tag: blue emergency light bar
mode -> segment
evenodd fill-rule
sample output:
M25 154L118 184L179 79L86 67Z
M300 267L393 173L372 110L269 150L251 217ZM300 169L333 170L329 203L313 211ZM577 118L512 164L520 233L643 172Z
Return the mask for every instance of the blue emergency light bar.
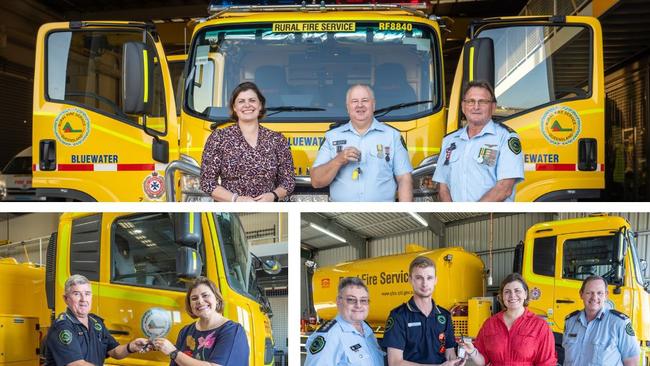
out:
M218 0L211 0L208 9L210 14L221 11L231 7L244 6L262 6L266 7L270 6L303 5L357 5L361 6L366 5L395 5L419 10L428 9L429 3L425 0L403 0L399 1L391 0L303 0Z

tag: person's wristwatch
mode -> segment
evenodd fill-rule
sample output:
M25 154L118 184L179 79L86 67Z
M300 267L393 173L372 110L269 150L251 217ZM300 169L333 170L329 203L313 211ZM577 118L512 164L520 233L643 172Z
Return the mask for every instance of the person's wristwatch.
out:
M177 349L173 351L169 354L169 358L172 360L175 360L179 352Z
M275 191L271 191L272 195L273 193L274 198L274 202L278 202L279 201L279 197L277 193Z
M128 353L131 354L129 353L133 353L136 351L132 351L130 347L131 342L128 342L126 348Z

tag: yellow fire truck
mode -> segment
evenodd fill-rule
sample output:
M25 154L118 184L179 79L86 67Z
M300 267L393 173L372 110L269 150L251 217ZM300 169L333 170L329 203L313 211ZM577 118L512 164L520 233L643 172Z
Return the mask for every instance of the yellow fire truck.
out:
M0 316L3 323L13 324L16 318L26 319L39 325L27 329L32 332L40 330L44 336L51 321L49 316L63 312L66 306L62 300L65 280L72 274L84 274L91 282L93 293L93 312L103 317L111 334L122 344L137 337L146 337L146 329L152 329L156 332L167 329L167 338L174 342L182 326L194 321L184 312L186 281L201 275L209 278L217 284L225 299L224 316L241 324L246 332L251 352L250 365L273 365L273 342L270 319L270 304L255 280L255 269L261 267L270 271L274 263L262 263L252 255L238 216L226 213L66 213L61 216L58 231L51 236L47 251L47 262L45 271L3 259L0 265L2 283L14 284L8 288L21 296L33 296L26 307L14 305L17 296L6 296L0 302ZM25 365L38 365L38 353L34 359L34 349L39 347L38 343L18 347L15 339L27 339L19 335L27 331L14 324L3 340L0 336L0 343L4 349L27 350L19 357L25 358ZM170 360L159 352L151 352L121 360L107 360L109 364L166 365ZM12 361L8 354L0 365ZM33 282L30 287L18 286L29 281ZM39 334L31 336L38 341Z
M515 254L515 270L522 273L528 284L530 291L529 309L547 320L556 337L556 343L559 356L563 355L561 344L565 317L572 312L585 307L578 293L583 279L590 275L600 275L608 281L608 305L612 308L621 311L630 317L633 328L642 350L640 364L644 366L650 364L650 303L649 284L644 282L644 276L647 266L646 260L640 260L637 250L635 233L628 222L621 217L605 216L592 217L548 222L537 224L528 229L524 242L517 246Z
M648 365L650 354L650 303L649 284L642 282L647 265L644 260L639 260L634 233L626 220L619 217L600 216L541 223L528 228L525 239L515 250L514 270L522 274L529 286L530 310L547 320L556 337L556 349L561 360L564 354L561 345L565 316L584 307L578 294L583 279L592 274L603 276L609 283L609 306L626 314L631 318L633 327L642 349L641 360L643 365ZM385 322L391 309L408 300L413 293L408 279L408 265L413 258L422 255L430 257L436 263L438 282L433 297L436 302L451 311L456 334L475 337L484 321L496 307L491 297L485 297L484 266L479 257L460 248L444 248L427 251L416 245L410 245L404 254L352 261L318 269L314 273L312 281L314 307L321 319L332 319L336 314L336 299L338 282L341 277L356 276L364 280L368 286L372 303L367 321L382 336Z
M348 121L344 94L352 83L367 83L373 87L376 99L376 117L402 132L414 170L414 193L417 200L433 200L436 192L431 180L444 134L459 128L460 86L469 79L488 78L496 83L500 120L520 132L526 161L526 179L518 188L518 201L592 199L604 185L602 43L598 21L587 17L504 18L488 20L472 25L468 49L458 70L449 104L445 101L440 19L431 13L426 1L375 1L369 4L355 0L336 0L309 4L291 1L263 2L270 5L228 5L229 1L210 3L210 16L196 23L182 79L180 119L175 103L174 90L160 38L153 24L134 22L85 21L45 24L37 35L33 110L34 186L41 198L89 201L135 201L176 200L191 201L208 199L199 189L198 176L204 142L213 129L229 126L228 98L235 86L244 81L254 81L266 96L268 113L262 124L287 136L294 158L297 187L293 200L326 200L327 191L312 190L309 172L325 133L333 124Z

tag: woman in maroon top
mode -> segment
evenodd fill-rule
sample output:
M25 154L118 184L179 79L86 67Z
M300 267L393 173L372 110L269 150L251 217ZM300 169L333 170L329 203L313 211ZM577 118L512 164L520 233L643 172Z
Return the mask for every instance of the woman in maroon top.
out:
M521 275L514 273L507 276L501 283L498 298L505 310L489 318L480 329L474 344L468 342L463 344L466 351L476 365L481 366L487 365L496 366L555 366L557 362L553 333L545 321L527 309L528 301L528 287Z
M258 201L271 202L281 200L291 194L295 185L293 160L287 140L279 133L260 126L259 121L265 114L265 98L254 83L245 82L235 87L229 102L231 116L236 124L222 129L216 129L207 140L204 149L202 160L200 185L201 189L217 201L243 202L250 201Z

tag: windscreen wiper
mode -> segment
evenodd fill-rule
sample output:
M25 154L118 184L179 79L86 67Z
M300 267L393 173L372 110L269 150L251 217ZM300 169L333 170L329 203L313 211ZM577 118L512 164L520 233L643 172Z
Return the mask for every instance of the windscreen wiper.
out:
M289 106L279 106L275 107L267 107L266 110L269 111L274 112L272 113L267 114L267 117L283 112L294 112L317 111L324 111L327 109L315 107L309 107Z
M430 100L423 100L421 101L417 101L405 103L401 103L382 108L375 111L375 117L381 117L387 114L392 111L417 105L428 103L432 103L434 101Z

